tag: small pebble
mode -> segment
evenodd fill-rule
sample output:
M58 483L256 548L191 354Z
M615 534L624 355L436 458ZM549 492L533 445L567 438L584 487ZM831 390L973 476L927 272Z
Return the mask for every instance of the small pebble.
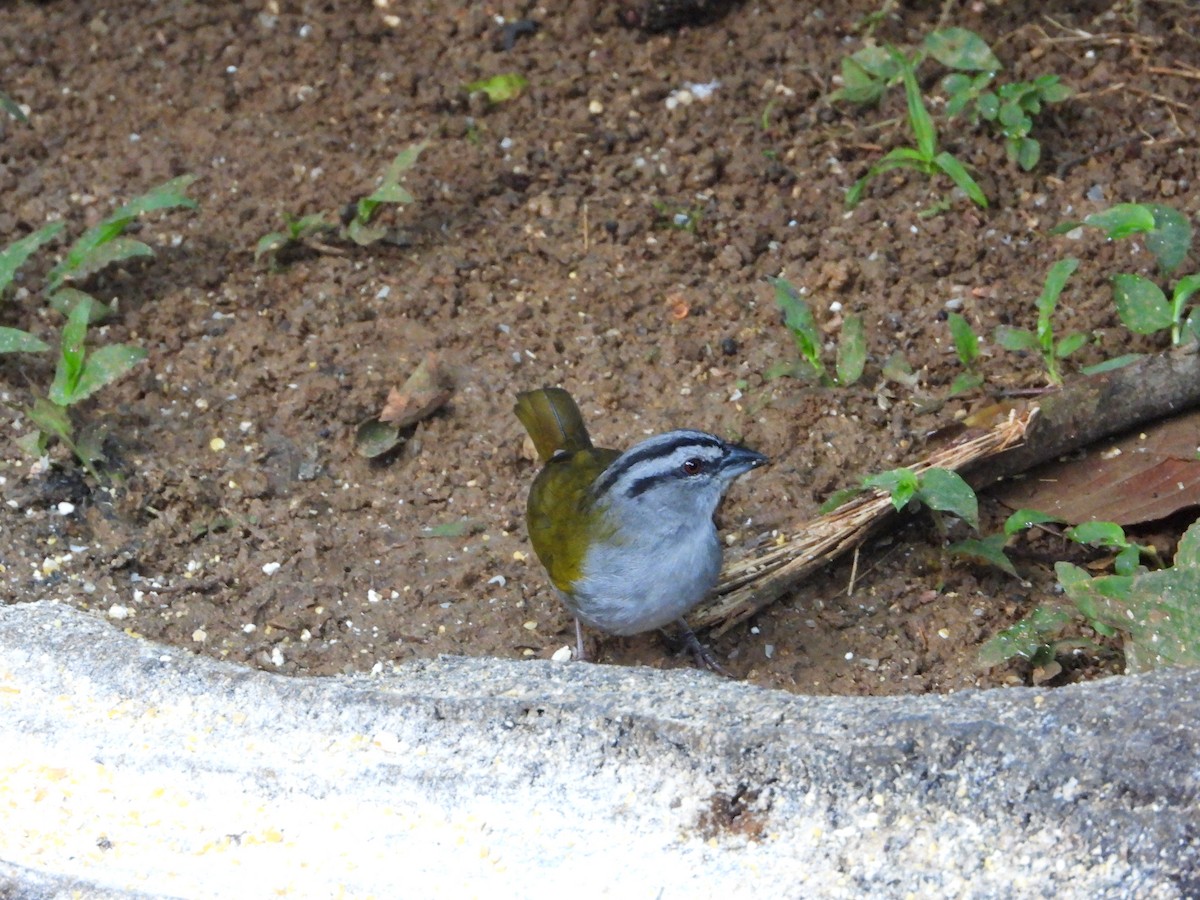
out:
M263 565L261 569L263 573L269 576L273 575L281 569L281 564L277 562L270 562Z

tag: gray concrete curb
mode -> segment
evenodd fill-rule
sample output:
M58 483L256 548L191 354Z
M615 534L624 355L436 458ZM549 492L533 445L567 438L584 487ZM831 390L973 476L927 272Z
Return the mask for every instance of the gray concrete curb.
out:
M1050 691L1016 689L937 696L861 699L799 697L728 682L703 673L451 658L415 665L387 678L289 678L223 664L128 637L103 621L65 606L41 602L0 607L0 897L56 897L449 896L813 897L913 896L1187 897L1200 893L1200 670L1176 670Z

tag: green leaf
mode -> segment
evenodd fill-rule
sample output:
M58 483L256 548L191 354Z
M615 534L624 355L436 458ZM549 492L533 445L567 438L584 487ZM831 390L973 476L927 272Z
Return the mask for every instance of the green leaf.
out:
M20 105L13 100L5 93L0 90L0 108L22 124L29 124L26 116Z
M1023 508L1015 511L1005 520L1004 533L1010 536L1039 524L1056 523L1064 522L1061 518L1032 509Z
M66 408L44 398L39 397L35 401L33 406L27 411L30 419L41 432L58 438L73 447L72 440L73 428Z
M1128 546L1128 542L1121 526L1112 522L1089 521L1067 529L1063 534L1069 539L1078 543L1107 548L1118 549Z
M853 314L845 316L838 345L835 365L838 384L844 386L856 383L862 375L866 358L866 343L862 317Z
M56 369L56 373L49 392L50 401L62 407L69 406L73 401L74 394L83 370L85 354L84 344L91 311L91 299L86 293L71 311L60 338L60 353Z
M1163 272L1169 274L1175 271L1185 258L1191 245L1193 230L1189 218L1174 208L1157 204L1149 204L1148 208L1152 214L1155 222L1155 228L1146 234L1145 241L1147 247L1156 258L1159 266Z
M469 94L478 91L484 92L491 103L499 103L514 99L519 96L528 83L527 79L518 73L506 73L469 83L465 88Z
M476 533L481 530L481 524L473 520L466 519L458 521L444 523L423 529L419 536L430 538L456 538Z
M978 338L965 318L959 313L951 312L948 317L948 323L956 353L961 363L969 369L975 366L979 358L979 345Z
M940 468L933 468L922 473L919 479L919 486L916 496L930 508L951 513L959 517L977 530L978 526L978 500L974 491L961 476L952 470Z
M919 477L910 469L902 468L867 476L862 479L863 486L881 491L889 495L894 508L898 511L903 509L915 496L920 485Z
M135 239L123 236L117 236L103 244L90 249L78 256L75 263L69 271L63 273L63 278L82 279L103 269L111 264L137 258L154 257L154 251L146 244Z
M813 365L823 371L820 362L821 334L816 324L809 305L786 279L769 277L768 281L775 289L775 301L784 314L784 324L792 334L802 356Z
M1060 359L1064 359L1074 353L1087 343L1089 339L1089 335L1085 333L1073 333L1066 336L1057 342L1054 348L1054 356Z
M1089 376L1115 370L1127 366L1144 358L1144 354L1131 353L1117 357L1089 366L1084 367L1080 369L1081 373Z
M254 252L254 258L256 262L264 255L274 253L288 245L293 240L288 235L282 232L272 232L262 236L256 244Z
M67 277L97 271L110 262L135 256L154 255L148 246L132 239L127 243L117 245L122 249L104 252L100 248L117 240L132 221L140 215L151 211L178 207L195 208L197 204L183 193L197 178L193 175L187 175L171 180L132 200L93 228L87 230L72 246L64 258L51 272L48 278L48 289L52 291L58 288Z
M932 160L937 150L937 134L932 118L924 104L911 62L896 51L891 51L899 66L904 86L909 123L917 144L917 150L923 160Z
M405 148L393 159L385 173L379 187L366 199L380 203L414 203L414 197L400 185L400 180L414 167L427 143L423 141Z
M1012 352L1031 351L1039 352L1041 348L1036 335L1026 329L1019 329L1008 326L999 326L995 332L994 339L1001 347Z
M933 32L925 38L923 45L930 55L949 68L969 71L998 72L1003 66L984 40L976 33L965 28L953 27Z
M1016 142L1016 148L1014 152L1015 161L1023 171L1031 171L1040 160L1041 149L1040 144L1036 139L1029 137L1023 137Z
M125 344L114 344L100 347L91 352L85 359L83 369L70 399L70 403L77 403L91 395L101 388L127 373L138 362L147 357L147 351L143 348Z
M988 208L988 201L986 195L960 162L946 150L935 156L934 164L942 171L974 202L982 208Z
M137 197L117 210L106 222L113 223L121 221L130 221L148 212L160 210L179 208L195 209L199 205L185 194L187 190L199 177L192 174L185 174L157 186Z
M874 45L863 48L842 60L841 67L843 87L830 95L830 100L835 102L841 100L862 104L876 103L882 96L891 82L898 74L898 68L885 48Z
M981 374L968 372L964 372L955 377L950 385L949 394L952 397L967 392L976 388L983 384L984 378Z
M42 352L50 349L49 345L32 334L21 330L9 327L0 327L0 354L19 352Z
M950 545L947 549L952 556L978 561L994 566L1015 577L1020 577L1017 571L1004 552L1007 536L1003 534L995 534L983 539L966 539Z
M1113 277L1114 298L1118 314L1124 324L1132 331L1139 334L1151 334L1159 330L1171 327L1174 322L1171 305L1161 289L1153 282L1139 275L1122 273Z
M1045 280L1042 292L1035 303L1038 315L1037 333L1043 347L1049 346L1046 338L1050 333L1050 321L1056 308L1059 297L1067 281L1079 266L1079 260L1075 258L1068 258L1058 261L1052 266Z
M977 109L981 117L985 120L990 122L996 120L1000 106L1000 101L996 94L992 92L986 92L981 94L977 102Z
M1102 229L1110 239L1120 239L1133 234L1151 232L1155 227L1155 219L1152 211L1146 205L1133 203L1121 203L1103 211L1087 216L1083 224Z
M90 303L88 322L88 326L101 322L111 316L114 310L110 305L99 302L84 292L73 288L62 288L55 292L49 299L49 306L65 316L69 316L72 309L79 303L85 300Z
M819 508L818 513L824 516L864 493L866 487L856 486L841 489L832 494Z
M1047 103L1056 103L1068 99L1073 93L1071 88L1061 83L1058 75L1044 75L1034 79L1034 84L1043 101Z
M56 237L64 227L64 221L54 221L21 239L14 242L0 252L0 295L11 284L17 270L36 250Z
M1003 630L983 644L979 652L980 665L991 667L1017 657L1031 659L1072 620L1072 614L1062 607L1040 605L1017 623Z
M382 240L387 234L387 228L382 226L372 226L355 217L347 227L346 232L350 239L360 246L368 246Z

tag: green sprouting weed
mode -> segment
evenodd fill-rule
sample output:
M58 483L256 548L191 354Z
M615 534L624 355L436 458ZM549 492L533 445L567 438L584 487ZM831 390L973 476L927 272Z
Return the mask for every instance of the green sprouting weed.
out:
M50 271L42 291L51 307L67 316L59 338L56 372L46 397L36 399L27 411L37 430L18 438L17 444L31 454L43 455L51 438L59 438L94 476L99 477L94 465L102 456L102 436L98 429L86 429L76 436L68 409L123 375L147 355L145 349L125 344L105 345L88 350L86 343L88 328L114 311L79 289L63 286L66 279L81 279L116 261L155 255L149 246L123 235L133 220L150 211L197 206L184 192L196 178L188 175L167 182L125 204L97 225L85 231L71 246L61 262ZM18 269L36 251L62 233L64 222L53 222L0 251L0 297L11 283ZM47 352L52 347L30 333L10 328L0 328L0 352Z
M428 143L423 141L406 147L391 162L381 178L379 186L368 195L358 200L351 206L343 227L339 231L322 212L298 217L284 214L284 230L267 233L257 241L254 253L255 261L265 256L275 265L280 252L300 245L324 252L338 252L317 240L321 235L331 234L336 230L339 237L364 247L373 244L387 236L387 228L373 222L384 204L408 204L414 202L413 196L400 182L413 167Z
M1117 555L1114 560L1114 572L1119 575L1132 575L1138 570L1142 556L1147 556L1155 565L1159 563L1157 551L1152 545L1139 545L1129 542L1121 526L1112 522L1088 521L1067 529L1064 534L1067 538L1081 544L1117 551Z
M889 52L899 69L905 92L908 121L916 142L916 147L897 147L890 151L851 187L846 197L846 208L854 208L861 200L867 185L877 175L898 168L909 168L930 176L940 173L947 175L971 200L981 207L987 207L988 201L982 190L960 161L947 151L939 151L937 131L922 97L915 75L913 62L896 50L889 48Z
M483 92L491 103L499 103L518 98L528 84L528 80L523 76L517 73L505 73L466 84L465 89L468 93Z
M89 352L86 346L88 324L92 314L92 298L83 293L71 311L61 333L58 358L55 375L46 398L38 398L27 412L38 430L27 439L25 449L37 455L44 454L49 437L56 437L66 445L95 478L100 477L94 465L100 457L99 447L89 447L77 438L67 409L125 374L147 355L146 349L127 344L104 345Z
M1055 571L1070 607L1060 604L1040 605L1022 620L997 634L981 648L980 660L983 665L995 665L1017 656L1029 658L1036 664L1044 664L1065 647L1094 646L1082 637L1052 640L1080 617L1096 634L1122 639L1127 671L1136 672L1170 664L1200 665L1200 522L1196 522L1181 536L1172 567L1149 570L1140 562L1144 556L1155 566L1160 562L1154 549L1129 542L1120 526L1110 522L1088 522L1066 530L1064 534L1077 542L1119 551L1114 560L1114 574L1094 576L1072 563L1056 562Z
M279 252L288 248L304 244L321 234L333 231L335 227L327 221L324 214L318 213L298 217L284 213L284 230L269 233L260 238L255 247L254 256L256 261L265 255L275 260Z
M193 175L184 175L166 182L125 204L97 225L87 230L73 244L64 258L49 274L47 288L53 293L69 278L78 280L96 272L113 263L139 257L154 257L154 251L145 243L123 235L127 228L139 217L147 212L179 208L195 209L198 204L186 195L186 190L197 178Z
M1015 577L1020 577L1005 552L1008 543L1019 532L1038 525L1062 522L1059 518L1031 509L1018 509L1007 518L1002 532L979 539L967 539L954 543L947 548L950 555L982 562L996 567Z
M1040 354L1046 367L1049 380L1056 385L1063 383L1057 362L1075 352L1086 343L1088 336L1084 333L1074 333L1055 341L1051 321L1061 293L1067 281L1079 265L1079 259L1068 258L1055 263L1048 274L1042 291L1036 303L1038 315L1035 332L1001 325L996 331L995 340L1004 348L1011 351L1032 351Z
M368 196L357 202L354 216L346 227L346 235L361 247L380 241L387 234L386 229L371 224L380 207L384 204L409 204L415 201L413 197L401 184L408 171L414 167L421 153L427 146L426 142L419 142L406 148L395 157L385 172L380 185Z
M956 353L965 371L956 377L951 385L950 393L951 397L973 389L983 384L984 378L980 370L980 354L978 338L963 315L951 312L947 318Z
M986 121L1003 136L1009 159L1028 171L1040 161L1040 143L1030 135L1036 117L1046 104L1060 102L1072 94L1056 75L1042 75L1029 82L995 83L1003 65L979 35L965 28L949 28L930 33L914 52L909 64L915 71L929 55L953 71L943 79L942 85L947 95L946 112L950 117L963 115L973 123ZM868 45L842 61L843 87L831 95L831 99L862 103L876 103L892 85L902 80L902 66L883 48Z
M919 473L909 468L900 468L863 477L859 485L837 491L820 508L821 514L827 514L865 491L876 490L889 495L894 508L899 511L910 505L922 505L937 513L948 512L963 520L973 528L978 528L978 501L974 490L953 470L938 468L931 468Z
M1190 303L1200 289L1200 275L1192 274L1179 279L1173 287L1170 298L1155 281L1137 274L1121 273L1113 277L1114 299L1119 317L1132 332L1146 335L1170 328L1172 344L1178 345L1190 339L1200 339L1200 308ZM1140 235L1162 271L1169 276L1182 264L1191 246L1193 231L1189 218L1173 208L1157 204L1123 203L1087 217L1082 224L1101 229L1111 240Z
M823 335L816 323L809 305L791 283L782 278L769 278L768 282L774 287L776 303L784 313L784 324L791 333L800 356L799 363L787 362L776 364L765 375L770 378L788 375L795 377L812 377L824 386L836 385L845 386L855 383L861 378L865 366L866 354L865 332L861 317L849 313L844 317L836 355L834 377L830 377L822 358Z

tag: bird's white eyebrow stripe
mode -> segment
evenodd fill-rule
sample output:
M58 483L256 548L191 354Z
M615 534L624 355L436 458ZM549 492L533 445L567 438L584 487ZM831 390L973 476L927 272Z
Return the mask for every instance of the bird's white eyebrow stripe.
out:
M593 490L596 495L602 494L608 491L616 481L634 469L650 463L657 463L676 454L682 449L694 450L696 455L706 456L716 459L724 455L727 449L725 443L715 437L698 432L689 432L673 436L670 440L653 443L649 446L638 449L616 460L596 481ZM713 454L713 449L719 452Z

